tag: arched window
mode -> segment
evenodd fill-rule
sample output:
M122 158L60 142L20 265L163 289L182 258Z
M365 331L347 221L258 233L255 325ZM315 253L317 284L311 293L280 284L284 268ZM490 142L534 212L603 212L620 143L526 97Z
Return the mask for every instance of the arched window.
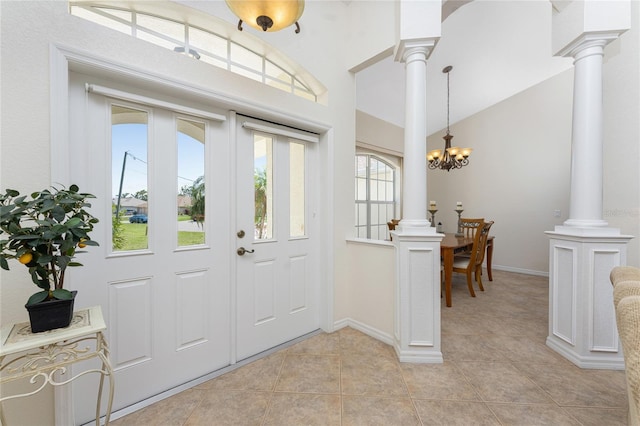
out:
M186 54L195 60L199 60L315 102L317 102L319 93L313 88L318 86L317 82L310 83L299 76L286 63L268 58L216 32L155 14L151 14L123 8L100 6L82 2L70 2L70 13L76 16L182 54Z
M389 239L387 222L397 217L397 193L398 189L397 180L398 169L392 162L372 153L356 153L355 161L355 237L382 240Z

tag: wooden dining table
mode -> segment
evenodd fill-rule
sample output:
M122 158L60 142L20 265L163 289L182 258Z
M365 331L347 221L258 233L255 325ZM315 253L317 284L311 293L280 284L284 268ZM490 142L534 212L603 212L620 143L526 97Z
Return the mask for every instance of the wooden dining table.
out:
M441 249L441 256L443 262L445 285L445 291L446 307L452 307L451 292L451 284L453 272L453 263L455 254L461 253L471 249L474 241L473 237L457 236L453 233L445 233L445 236L442 240L440 245ZM486 251L487 273L490 282L492 278L491 266L493 250L493 244L494 236L488 235Z

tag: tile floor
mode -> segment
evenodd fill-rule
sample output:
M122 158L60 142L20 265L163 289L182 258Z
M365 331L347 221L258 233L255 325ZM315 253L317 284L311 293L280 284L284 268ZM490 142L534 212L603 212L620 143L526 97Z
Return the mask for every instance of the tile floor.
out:
M494 271L494 282L485 282L485 292L477 292L477 298L470 298L463 276L455 276L452 308L442 308L442 345L445 362L441 364L399 364L392 348L352 328L345 328L330 334L320 334L136 412L114 421L113 426L132 425L401 425L626 425L627 402L625 379L623 371L581 370L546 347L548 299L548 278Z

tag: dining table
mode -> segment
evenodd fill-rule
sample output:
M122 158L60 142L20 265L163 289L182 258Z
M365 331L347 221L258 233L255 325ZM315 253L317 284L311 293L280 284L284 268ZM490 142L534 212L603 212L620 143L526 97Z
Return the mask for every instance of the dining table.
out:
M473 245L474 237L460 236L454 233L445 233L440 245L441 249L441 257L443 261L446 307L452 307L451 292L451 284L453 272L453 264L455 255L464 252L469 251ZM489 235L487 239L486 252L486 256L487 274L490 281L492 281L492 272L491 268L492 260L494 237Z

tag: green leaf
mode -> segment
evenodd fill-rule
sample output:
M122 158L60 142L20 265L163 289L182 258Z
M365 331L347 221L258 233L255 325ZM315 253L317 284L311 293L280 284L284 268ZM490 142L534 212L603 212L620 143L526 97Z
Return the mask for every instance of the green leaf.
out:
M0 267L2 267L2 269L9 270L8 262L7 261L4 257L0 257Z
M39 256L37 259L37 263L41 265L45 265L49 263L53 258L53 256L51 255L46 254Z
M52 210L51 212L53 217L56 221L61 222L64 220L66 214L65 209L58 205L56 205Z
M37 235L14 235L10 238L17 240L35 240L39 238L39 236Z
M54 298L58 299L59 300L69 300L73 298L73 296L71 292L65 289L57 289L52 292Z
M74 217L70 219L65 223L65 224L67 228L74 228L79 226L83 224L82 218Z
M79 191L79 187L75 184L72 184L71 186L70 184L69 191L73 192L77 192Z
M36 293L29 297L28 301L27 302L27 306L30 306L44 301L48 298L49 292L47 291L42 291Z
M55 201L52 199L44 199L43 203L42 204L42 208L40 208L40 213L44 213L52 209L56 206Z

